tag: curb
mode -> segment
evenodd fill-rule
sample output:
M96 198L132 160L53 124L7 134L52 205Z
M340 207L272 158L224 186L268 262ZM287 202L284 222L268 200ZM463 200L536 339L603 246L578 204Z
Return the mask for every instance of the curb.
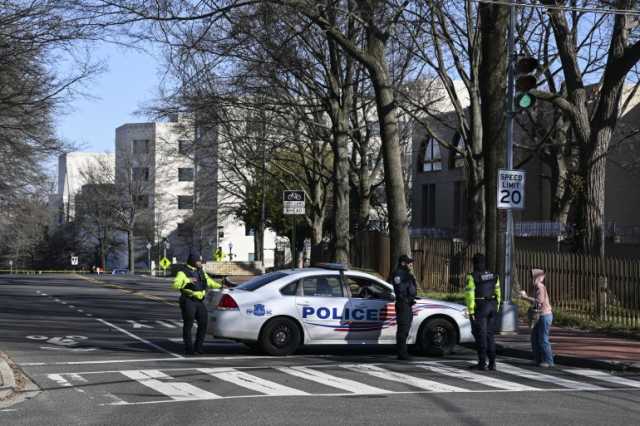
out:
M578 368L601 369L605 369L617 371L634 372L640 372L640 363L625 362L619 361L584 358L562 355L555 355L554 358L555 363ZM526 350L511 348L496 343L496 350L499 355L503 355L518 358L532 359L532 352Z

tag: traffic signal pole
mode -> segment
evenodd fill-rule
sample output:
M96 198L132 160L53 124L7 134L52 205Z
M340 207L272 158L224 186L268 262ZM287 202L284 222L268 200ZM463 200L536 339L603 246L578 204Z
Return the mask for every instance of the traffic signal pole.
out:
M514 333L517 329L517 322L518 318L517 307L512 301L512 281L513 259L513 234L514 226L512 208L505 211L507 216L505 238L505 257L503 278L504 282L504 290L503 301L501 309L502 314L501 323L501 333ZM515 23L516 19L515 10L515 0L511 0L508 32L508 81L506 105L506 167L509 171L513 169L513 123L515 112L514 98L515 94L515 73L514 66L516 61L515 44Z

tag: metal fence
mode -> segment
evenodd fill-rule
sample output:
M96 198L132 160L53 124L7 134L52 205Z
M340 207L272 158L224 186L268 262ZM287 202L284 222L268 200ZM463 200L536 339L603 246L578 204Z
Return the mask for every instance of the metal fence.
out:
M530 272L532 268L544 268L546 275L545 282L554 308L583 319L594 319L617 325L640 328L640 260L634 259L601 258L582 255L520 250L516 249L514 255L514 289L524 289L531 293ZM416 277L422 290L455 293L463 290L466 273L471 270L471 259L473 254L483 250L481 245L467 245L459 240L440 240L414 236L412 240L412 255L415 260L414 268ZM358 235L352 248L352 266L373 270L385 278L389 276L391 265L389 261L389 239L387 235L375 232L366 232Z

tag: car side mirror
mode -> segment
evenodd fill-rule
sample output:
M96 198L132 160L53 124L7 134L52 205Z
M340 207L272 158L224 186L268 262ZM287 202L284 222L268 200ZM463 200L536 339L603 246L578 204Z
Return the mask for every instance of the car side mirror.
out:
M395 301L395 295L393 293L389 293L387 298L389 299L387 300L394 301Z

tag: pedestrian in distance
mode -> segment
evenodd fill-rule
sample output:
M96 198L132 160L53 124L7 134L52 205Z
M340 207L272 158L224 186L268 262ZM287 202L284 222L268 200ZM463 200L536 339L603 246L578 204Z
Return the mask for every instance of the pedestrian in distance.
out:
M486 268L486 257L481 253L476 253L473 258L473 272L467 275L465 293L465 299L471 322L472 330L477 346L478 363L470 368L483 371L487 369L496 370L495 332L497 327L498 315L501 299L501 293L499 277Z
M223 247L218 247L214 254L214 261L217 262L222 262L224 258L224 254L222 248Z
M520 297L532 303L532 314L535 324L532 329L531 338L532 350L535 364L541 367L546 368L553 367L554 363L552 350L550 342L550 330L553 320L553 315L547 290L544 283L545 277L545 272L541 269L532 269L533 293L533 297L529 297L524 289L520 293Z
M172 285L173 289L177 290L181 293L179 303L183 320L183 338L186 355L200 354L204 354L203 345L206 334L208 321L208 313L204 300L208 289L219 289L223 286L209 277L202 267L202 262L194 255L190 254L184 269L178 272ZM195 345L192 340L192 329L195 320L197 323L197 328Z
M406 342L410 330L413 317L413 311L412 306L416 303L417 289L416 281L412 271L413 259L404 254L399 257L397 267L393 272L391 276L391 281L394 287L397 330L396 335L397 357L401 360L410 360Z

